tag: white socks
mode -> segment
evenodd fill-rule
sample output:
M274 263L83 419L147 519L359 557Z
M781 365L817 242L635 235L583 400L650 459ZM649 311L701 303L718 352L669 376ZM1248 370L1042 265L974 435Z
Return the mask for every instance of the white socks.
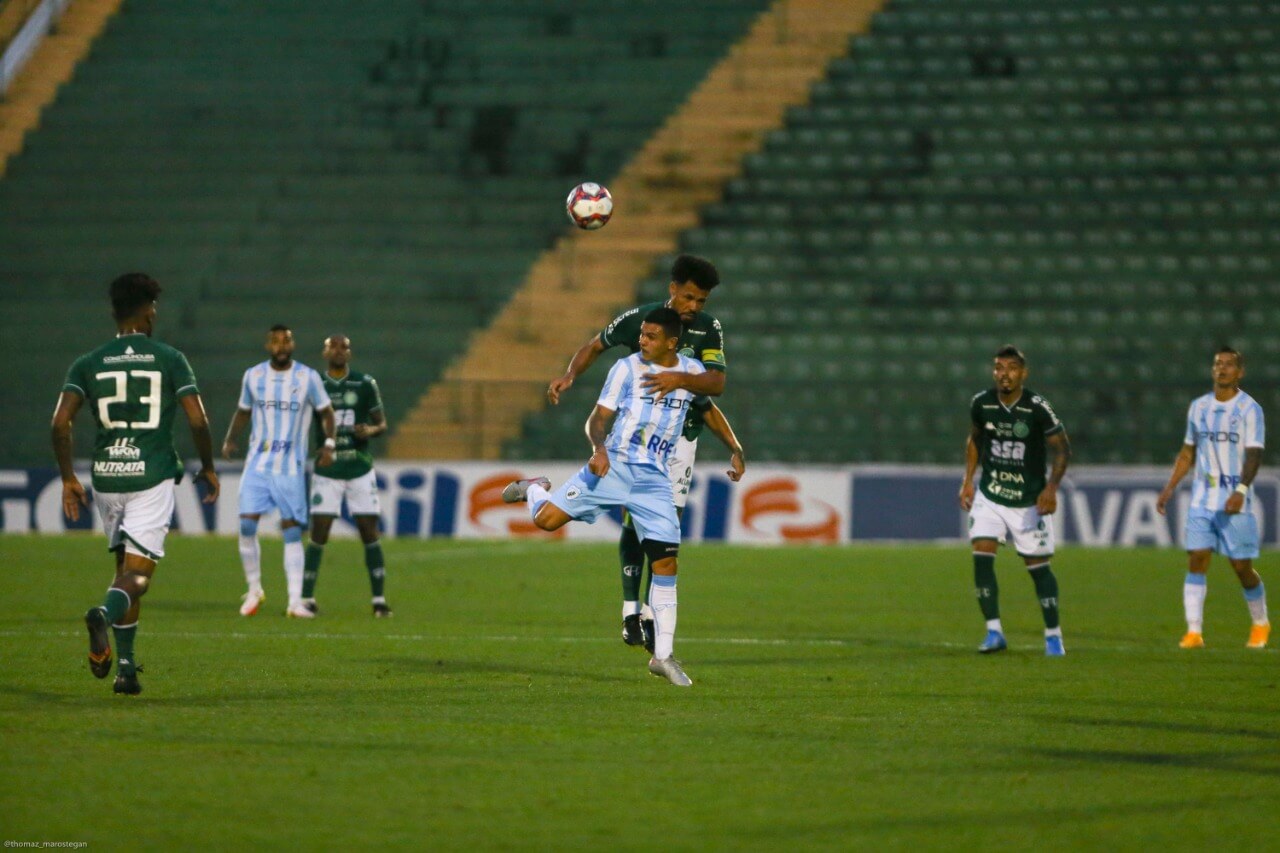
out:
M641 604L637 601L624 601L622 608L622 616L625 617L633 615L637 615L641 613Z
M536 516L537 511L541 506L549 497L549 490L536 483L529 486L526 493L526 498L531 517Z
M671 657L673 653L673 643L677 620L677 599L676 576L653 575L649 601L655 624L655 645L654 658L661 660Z
M1207 594L1206 575L1189 572L1184 583L1184 608L1188 631L1192 633L1202 633L1204 604Z
M239 538L239 551L248 588L252 592L261 591L262 587L261 579L260 550L257 534L247 536L242 532Z
M301 601L304 577L305 553L301 541L286 542L284 544L284 566L287 582L289 607Z
M1268 618L1264 585L1260 582L1255 588L1243 590L1250 615L1253 625L1259 625L1268 624Z

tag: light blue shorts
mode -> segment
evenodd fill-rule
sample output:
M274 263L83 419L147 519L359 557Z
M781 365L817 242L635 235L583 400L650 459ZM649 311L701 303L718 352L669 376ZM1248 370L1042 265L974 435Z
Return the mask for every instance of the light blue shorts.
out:
M305 478L305 474L289 475L275 475L246 470L240 480L238 496L240 515L261 514L277 509L282 520L290 520L306 525L309 511Z
M1185 546L1187 550L1213 550L1231 559L1241 560L1257 558L1259 554L1259 534L1256 518L1249 511L1231 515L1221 511L1211 513L1193 510L1188 515L1185 534Z
M602 478L595 475L585 466L550 495L550 501L574 519L592 523L611 506L623 506L630 514L640 539L676 544L680 543L680 524L674 503L671 483L667 474L650 465L639 465L611 460L609 472Z

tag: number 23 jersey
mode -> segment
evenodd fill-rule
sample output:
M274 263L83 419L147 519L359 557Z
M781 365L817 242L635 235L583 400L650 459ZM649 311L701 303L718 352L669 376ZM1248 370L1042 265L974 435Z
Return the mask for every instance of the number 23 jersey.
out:
M172 429L178 399L199 393L191 366L184 355L172 347L139 333L120 336L75 360L69 370L62 391L82 395L98 426L92 460L92 481L95 491L118 493L144 491L168 479L178 479L183 469L173 444Z

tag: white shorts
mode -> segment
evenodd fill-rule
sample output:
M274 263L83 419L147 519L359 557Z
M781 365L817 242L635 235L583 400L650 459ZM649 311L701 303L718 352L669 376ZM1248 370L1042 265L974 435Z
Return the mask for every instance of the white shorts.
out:
M371 470L365 474L349 480L330 478L316 474L312 476L310 508L312 514L337 516L341 514L342 502L345 497L350 515L381 515L379 495L375 472Z
M123 545L125 551L152 560L158 560L164 556L164 542L172 520L175 504L175 492L173 480L167 480L143 491L114 493L95 491L94 498L109 541L109 549L114 551Z
M692 479L697 447L697 440L690 441L682 435L677 441L673 458L668 461L668 473L672 488L672 493L675 507L682 510L687 504Z
M1055 544L1052 516L1041 516L1035 507L1008 507L989 501L982 492L977 491L969 516L969 540L984 539L994 539L1002 543L1010 539L1019 555L1033 557L1053 555Z

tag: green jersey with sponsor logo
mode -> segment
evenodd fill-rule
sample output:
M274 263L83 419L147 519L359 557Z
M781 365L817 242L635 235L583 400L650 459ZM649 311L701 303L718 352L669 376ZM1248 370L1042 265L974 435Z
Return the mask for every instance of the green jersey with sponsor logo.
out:
M701 361L707 369L724 371L726 367L723 332L719 321L706 312L699 312L693 322L682 326L682 332L679 342L679 354ZM606 349L618 346L626 346L633 354L639 351L639 337L644 317L654 310L666 306L666 302L652 302L632 308L615 318L600 334L601 341ZM695 442L705 427L704 413L710 406L701 407L691 406L683 430L683 437Z
M975 395L971 404L971 420L980 437L977 442L982 472L979 489L992 502L1011 507L1033 506L1046 484L1046 437L1059 433L1065 428L1048 401L1030 389L1024 388L1022 395L1010 408L1000 402L996 389L992 388Z
M78 358L69 369L62 391L81 394L98 427L92 461L92 484L95 491L115 493L144 491L168 479L178 480L183 469L173 444L172 429L178 398L199 393L193 371L183 353L140 333L121 336Z
M349 370L343 378L335 379L326 372L322 374L324 385L334 409L336 426L336 445L333 465L317 469L316 473L324 477L347 480L362 476L373 469L373 461L368 439L357 438L354 434L356 424L370 424L372 412L382 410L383 406L377 382L372 376ZM316 422L317 441L323 441L322 429Z

